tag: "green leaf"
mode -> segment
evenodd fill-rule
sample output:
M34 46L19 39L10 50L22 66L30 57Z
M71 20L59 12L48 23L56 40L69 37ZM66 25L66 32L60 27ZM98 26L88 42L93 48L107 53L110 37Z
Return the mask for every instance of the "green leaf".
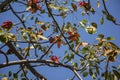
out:
M91 25L95 27L96 28L97 28L97 24L94 22L92 22Z
M13 76L14 78L18 78L18 74L16 73L14 73Z
M103 10L102 9L102 13L105 15L107 15L107 12Z
M85 28L86 32L90 34L95 34L97 30L96 27L92 26Z
M0 73L1 78L2 77L6 77L6 75L2 73Z
M111 15L106 15L106 19L110 21L115 22L115 18Z
M71 5L74 11L77 11L77 8L76 4L72 3L71 4Z
M35 21L35 25L39 20L38 19L38 17L36 17Z
M72 64L74 68L78 68L78 64L75 62Z
M100 20L101 25L104 24L104 18L103 16Z
M82 76L83 74L83 77L87 77L88 76L88 72L83 72Z
M110 40L114 40L114 38L112 37L108 37L105 39Z
M8 71L10 72L8 74L10 78L12 75L12 71Z
M8 41L8 37L4 34L5 35L0 35L0 42L3 42L4 43Z
M99 9L100 5L100 1L97 1L97 6Z
M115 44L111 42L108 42L108 45L111 46L113 47L111 48L118 49L120 48Z
M119 72L115 70L113 70L113 73L118 77L116 78L120 79L120 72Z
M93 74L93 72L91 68L90 67L89 72L90 76L94 75Z
M104 38L104 35L102 34L98 34L98 37L102 39Z

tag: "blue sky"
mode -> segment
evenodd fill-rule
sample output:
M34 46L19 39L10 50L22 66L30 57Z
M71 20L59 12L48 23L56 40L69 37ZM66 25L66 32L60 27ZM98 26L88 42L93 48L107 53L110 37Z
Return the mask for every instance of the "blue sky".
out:
M75 22L78 23L84 18L86 18L88 21L93 22L97 22L98 26L97 33L92 35L91 35L84 31L86 30L80 28L79 31L80 36L82 41L89 42L90 44L94 44L96 42L95 38L96 38L98 34L104 34L106 38L107 37L110 36L115 38L115 40L113 42L120 47L120 36L119 38L120 30L120 26L114 25L112 22L105 20L105 22L102 26L100 23L101 13L101 9L103 8L101 4L100 11L98 7L98 9L96 9L98 14L92 15L92 14L89 16L81 16L80 12L76 13L74 13L66 18L65 21L67 22L69 19L71 23ZM41 67L37 67L36 69L38 70L50 80L66 80L64 79L69 78L73 76L73 74L70 70L60 67L62 68L57 68ZM120 22L120 13L119 9L120 5L118 4L120 4L120 0L108 0L107 5L108 11L115 17L116 17L118 22ZM4 21L11 20L15 23L19 22L18 21L18 19L13 15L11 11L6 11L8 12L0 13L0 23L1 25ZM67 49L66 47L62 46L61 47L59 50L55 44L54 47L52 49L54 54L57 55L61 56L61 58L64 54L63 51ZM17 69L15 65L13 69L13 67L9 67L2 69L0 69L0 73L6 73L10 70L14 71L18 70L18 67ZM52 20L45 17L47 16L45 15L44 14L43 18L39 18L42 20L40 21L46 21L46 22L50 20ZM14 10L20 10L21 8L21 7L16 7L19 5L14 5L16 6L12 6L16 9ZM1 55L0 63L4 62L4 56L3 58L1 54L0 57ZM9 55L10 60L14 60L15 58L15 57L11 55L10 57ZM61 23L61 19L57 18L59 19L56 19L58 23L62 24ZM97 1L92 1L92 5L95 6L96 6L95 2ZM29 25L30 24L31 26L31 21L29 21L25 24ZM46 33L45 32L46 37L49 33L50 35L50 30ZM116 62L115 65L120 64L120 62ZM117 59L118 61L120 58L119 56ZM89 77L87 78L90 80L93 80L89 78L91 77ZM13 30L10 32L14 32L14 28ZM22 8L24 11L24 7L22 7ZM112 65L113 65L113 63L109 63ZM33 14L31 15L35 15L37 14ZM33 74L29 74L30 76Z

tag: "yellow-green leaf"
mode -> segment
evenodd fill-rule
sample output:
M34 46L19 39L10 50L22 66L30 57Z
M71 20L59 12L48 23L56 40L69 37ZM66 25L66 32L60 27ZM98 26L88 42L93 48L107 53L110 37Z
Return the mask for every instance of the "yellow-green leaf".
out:
M77 11L77 8L76 4L72 3L71 4L71 5L74 11Z
M86 32L88 32L90 34L95 34L97 29L93 26L92 26L85 28Z
M100 5L100 1L97 1L97 6L99 9Z
M102 17L100 21L101 24L104 24L104 17Z

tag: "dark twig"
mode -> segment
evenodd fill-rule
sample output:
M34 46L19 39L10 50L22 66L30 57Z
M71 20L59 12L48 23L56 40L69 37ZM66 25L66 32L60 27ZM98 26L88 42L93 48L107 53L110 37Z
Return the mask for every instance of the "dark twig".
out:
M0 50L0 54L3 54L4 55L6 60L6 64L8 64L9 60L7 54L6 56L6 52L5 54L4 52Z
M108 69L109 61L108 59L105 67L106 71L105 72L105 80L107 80L108 76Z
M15 16L19 19L22 24L25 29L26 27L25 22L17 15L10 4L9 5L11 10Z
M111 16L111 15L108 10L107 8L104 0L102 0L104 8L107 13L107 14ZM116 20L112 22L115 23L113 24L120 26L120 23L117 23Z
M20 60L26 59L25 58L24 59L22 55L20 55L20 54L16 49L11 42L7 42L6 44L12 51ZM44 76L39 73L28 63L25 64L27 67L34 75L42 80L42 79L47 80Z
M48 50L40 57L40 60L44 58L43 57L47 55L50 50L56 42L52 43Z

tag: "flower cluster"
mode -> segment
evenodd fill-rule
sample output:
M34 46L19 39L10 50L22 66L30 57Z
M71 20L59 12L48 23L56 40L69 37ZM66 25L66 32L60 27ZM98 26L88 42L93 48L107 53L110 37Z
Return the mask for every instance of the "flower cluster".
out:
M38 0L27 0L27 5L29 6L28 9L30 12L34 13L38 10L41 10L41 6L38 4Z
M68 34L71 35L67 38L72 41L75 41L79 38L77 37L80 37L80 35L74 31L68 31Z
M57 43L57 47L60 48L61 44L64 44L64 41L62 40L62 36L53 36L55 37L50 37L49 42L52 43Z
M8 31L12 28L13 24L12 21L5 21L7 22L3 22L3 24L1 26L2 28Z
M57 56L51 56L50 59L51 60L54 62L58 63L59 59Z
M78 6L80 7L84 7L90 4L87 2L81 1L83 2L79 1L81 2L78 2Z

